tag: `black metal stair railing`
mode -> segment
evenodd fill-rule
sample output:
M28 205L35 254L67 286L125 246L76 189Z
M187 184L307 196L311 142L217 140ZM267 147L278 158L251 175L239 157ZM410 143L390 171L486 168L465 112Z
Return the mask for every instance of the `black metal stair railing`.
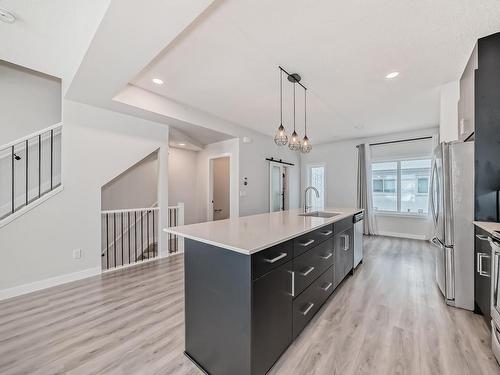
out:
M157 207L147 208L102 211L102 231L101 235L102 249L101 253L102 263L102 269L107 270L140 262L158 257L158 227L157 229L159 210L158 206Z
M0 226L6 224L18 212L26 209L34 202L59 188L62 184L61 156L62 124L57 124L7 144L0 147Z

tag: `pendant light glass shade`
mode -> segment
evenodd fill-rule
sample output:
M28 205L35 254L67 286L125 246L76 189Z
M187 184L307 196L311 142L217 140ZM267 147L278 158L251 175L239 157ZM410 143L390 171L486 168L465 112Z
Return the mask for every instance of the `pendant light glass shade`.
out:
M284 125L280 125L276 134L274 138L274 142L279 146L283 146L287 144L288 141L288 137L283 126Z
M300 150L301 146L299 135L294 131L291 136L289 143L289 149L293 151L297 151Z
M312 146L307 136L304 136L304 137L301 144L301 152L304 153L308 153L312 150Z
M288 140L288 137L285 131L285 129L282 123L282 109L283 105L282 92L282 77L283 73L280 67L280 125L278 129L274 138L274 140L275 144L279 146L283 146L287 144Z

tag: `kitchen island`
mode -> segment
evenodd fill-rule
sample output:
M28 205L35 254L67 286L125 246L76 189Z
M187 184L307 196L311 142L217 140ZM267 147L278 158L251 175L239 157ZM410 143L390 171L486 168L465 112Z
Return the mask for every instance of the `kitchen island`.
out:
M168 232L185 238L185 354L205 372L213 375L234 374L249 375L266 373L299 334L336 288L353 268L353 216L362 210L329 208L315 216L302 216L299 210L283 211L164 229Z

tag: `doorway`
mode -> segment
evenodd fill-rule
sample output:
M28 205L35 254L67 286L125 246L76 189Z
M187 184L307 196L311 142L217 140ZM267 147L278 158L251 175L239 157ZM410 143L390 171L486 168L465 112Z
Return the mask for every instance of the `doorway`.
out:
M289 168L285 165L278 163L270 162L270 212L273 212L287 210L289 209L289 184L288 180L289 174Z
M210 159L210 202L211 206L209 210L209 220L214 220L212 221L227 219L230 217L230 156L224 156Z

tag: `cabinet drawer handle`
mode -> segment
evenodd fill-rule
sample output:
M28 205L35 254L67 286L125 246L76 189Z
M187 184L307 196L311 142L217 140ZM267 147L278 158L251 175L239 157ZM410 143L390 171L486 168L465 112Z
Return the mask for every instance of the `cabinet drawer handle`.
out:
M312 239L308 240L309 241L299 243L300 246L306 247L310 245L316 241L313 239Z
M320 258L324 260L328 260L331 256L332 258L333 253L329 252L331 253L326 254L328 255L320 256Z
M476 236L479 240L484 241L488 241L488 236L480 234L476 234Z
M277 261L282 259L288 255L287 253L279 253L281 254L276 257L271 259L264 259L264 261L271 264L277 262Z
M334 283L330 282L325 286L321 288L321 289L326 292L327 291L328 291L333 284Z
M310 302L309 301L308 306L305 310L301 311L301 314L305 316L306 316L313 307L314 305L315 304Z
M344 251L348 251L349 249L350 236L348 235L342 235L343 241L344 241L343 245L343 249Z
M484 253L477 253L477 261L476 259L477 267L477 272L478 272L480 276L484 276L489 278L490 276L491 275L484 271L483 270L483 258L490 259L490 257L488 254Z
M291 273L291 296L294 297L295 297L295 273L294 271L290 271Z
M322 235L327 236L331 234L332 234L333 231L331 230L326 230L328 231L324 231L320 232Z
M315 268L315 267L310 266L305 272L301 272L302 277L303 276L306 276L310 274Z

